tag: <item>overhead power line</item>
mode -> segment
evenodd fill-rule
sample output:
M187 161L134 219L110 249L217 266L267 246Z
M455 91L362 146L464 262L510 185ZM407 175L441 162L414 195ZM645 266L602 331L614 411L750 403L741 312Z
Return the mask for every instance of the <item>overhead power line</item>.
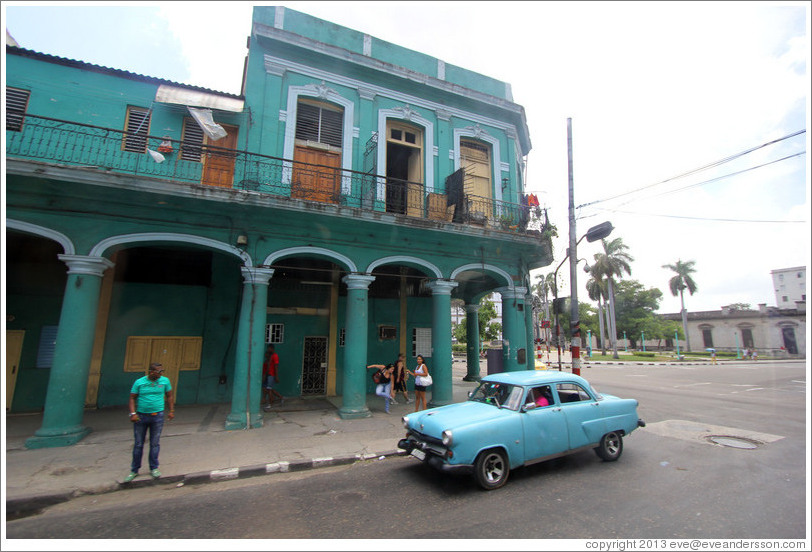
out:
M703 221L724 222L758 223L805 223L805 220L768 220L746 219L713 218L695 217L690 216L674 215L650 213L645 213L615 209L601 208L599 209L603 211L645 216L697 220Z
M578 208L589 206L604 202L635 193L679 179L729 162L752 152L777 143L797 136L806 132L806 128L785 136L748 149L695 169L653 184L648 185L606 198L579 205Z

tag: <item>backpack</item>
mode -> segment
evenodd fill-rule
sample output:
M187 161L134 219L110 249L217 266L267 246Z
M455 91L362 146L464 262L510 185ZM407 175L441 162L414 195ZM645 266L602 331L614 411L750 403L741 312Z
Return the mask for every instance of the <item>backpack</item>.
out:
M383 374L381 370L379 369L372 374L372 378L373 382L377 384L381 383L383 378Z

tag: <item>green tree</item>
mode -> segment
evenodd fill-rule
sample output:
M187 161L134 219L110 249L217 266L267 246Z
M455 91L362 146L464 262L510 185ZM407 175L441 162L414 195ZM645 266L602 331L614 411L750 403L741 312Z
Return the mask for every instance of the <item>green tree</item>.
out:
M595 270L594 265L590 270L591 278L586 282L586 287L589 298L597 302L598 306L597 311L598 315L599 331L600 338L598 342L602 352L602 356L606 356L606 343L604 325L604 303L607 292L605 282Z
M495 320L498 315L494 302L484 297L480 302L480 307L478 313L478 319L480 343L493 340L497 338L501 332L502 324ZM456 325L452 328L452 335L461 343L467 343L467 317L462 319L460 323Z
M613 358L619 358L617 350L617 332L614 295L615 279L621 278L624 272L631 275L630 263L634 260L627 252L627 246L623 243L622 238L616 238L608 242L605 238L601 240L605 252L595 254L595 275L599 275L601 279L606 279L609 304L610 323L609 334L613 350Z
M683 329L686 339L686 349L689 353L691 350L690 340L687 331L687 316L684 303L684 290L687 289L692 296L697 289L696 284L691 276L695 271L694 267L695 261L689 261L683 262L679 260L674 264L666 264L661 267L669 269L677 273L669 281L669 288L673 296L679 295L681 302L681 312Z
M663 294L658 288L645 289L641 283L635 280L625 280L617 283L617 287L615 291L615 305L617 317L617 327L620 334L625 333L634 346L639 336L644 332L648 338L656 338L652 333L658 326L654 312L658 309Z

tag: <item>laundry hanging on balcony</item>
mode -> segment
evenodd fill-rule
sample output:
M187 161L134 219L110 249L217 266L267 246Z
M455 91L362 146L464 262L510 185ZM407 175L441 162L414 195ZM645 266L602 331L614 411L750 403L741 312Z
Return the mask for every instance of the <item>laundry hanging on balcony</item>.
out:
M211 139L215 141L225 137L227 133L222 126L214 122L211 109L203 109L187 106L187 108L194 119L206 135Z

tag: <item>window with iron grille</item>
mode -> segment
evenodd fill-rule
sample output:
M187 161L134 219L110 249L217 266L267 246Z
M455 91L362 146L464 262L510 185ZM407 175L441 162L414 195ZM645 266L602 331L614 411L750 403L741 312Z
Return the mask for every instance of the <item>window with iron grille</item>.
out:
M184 118L183 126L182 143L180 151L180 159L188 161L201 162L202 156L202 149L204 142L204 134L200 126L191 118Z
M266 324L265 339L266 343L283 343L284 337L284 324L278 323L274 323L270 324Z
M21 89L7 88L6 91L6 131L21 131L23 126L25 116L30 95L30 91Z
M344 347L345 345L345 339L346 333L345 328L341 328L339 331L339 347Z
M343 140L343 110L327 104L303 101L299 101L297 108L296 133L294 138L306 142L325 145L341 149Z
M147 148L147 137L149 133L150 119L151 112L147 109L129 106L127 109L127 115L125 123L125 132L122 147L124 151L139 153L145 153Z

